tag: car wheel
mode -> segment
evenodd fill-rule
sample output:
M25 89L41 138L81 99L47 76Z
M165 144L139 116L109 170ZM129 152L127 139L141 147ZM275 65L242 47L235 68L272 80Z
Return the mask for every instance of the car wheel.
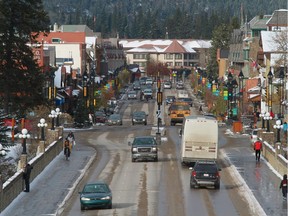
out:
M134 122L132 122L132 125L134 125Z
M219 190L220 188L220 183L216 183L215 185L215 189Z
M147 122L145 122L144 125L147 125Z
M110 203L107 207L107 209L112 209L112 203Z
M158 162L158 158L157 156L154 160L154 162Z
M81 204L81 209L82 211L85 210L85 206Z
M134 162L135 162L135 159L133 157L131 161Z

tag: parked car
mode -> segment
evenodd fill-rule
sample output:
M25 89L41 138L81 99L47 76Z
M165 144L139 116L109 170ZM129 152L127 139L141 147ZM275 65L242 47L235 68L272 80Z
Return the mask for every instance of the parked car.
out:
M176 99L175 96L166 96L166 100L164 101L166 101L166 105L173 104L171 103L175 102Z
M197 161L192 169L192 167L188 168L191 169L190 182L190 188L193 188L203 186L212 186L216 189L220 189L220 175L219 171L221 171L221 170L217 165L215 161Z
M121 125L123 124L121 115L119 114L113 114L109 116L107 122L109 126L114 125Z
M164 89L171 89L172 87L172 86L171 82L165 82L164 85Z
M79 192L80 196L80 202L81 210L84 210L90 208L106 208L111 209L112 207L112 193L109 187L106 183L101 181L96 181L98 182L85 184L81 192Z
M188 103L190 106L191 108L193 106L193 102L192 98L188 97L185 97L181 98L183 97L179 98L178 97L177 101L184 102Z
M96 111L94 116L95 122L96 123L105 123L107 119L106 114L102 111Z
M128 100L131 99L137 99L137 92L135 91L129 91L127 94Z
M135 137L132 143L128 142L128 145L131 146L132 162L143 159L148 160L158 161L158 150L157 143L154 137L152 136L138 136L140 137Z
M143 111L135 111L134 113L133 111L132 118L132 125L137 124L142 124L147 125L147 114Z

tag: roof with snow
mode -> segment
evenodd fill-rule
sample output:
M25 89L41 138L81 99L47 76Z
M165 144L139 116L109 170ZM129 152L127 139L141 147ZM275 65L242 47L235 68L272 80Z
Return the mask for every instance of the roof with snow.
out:
M196 53L196 49L209 49L211 46L211 41L207 40L197 40L181 39L177 39L171 40L167 39L159 40L161 39L156 40L138 39L127 39L125 40L120 40L119 42L127 52L128 53L136 53L134 52L143 53Z

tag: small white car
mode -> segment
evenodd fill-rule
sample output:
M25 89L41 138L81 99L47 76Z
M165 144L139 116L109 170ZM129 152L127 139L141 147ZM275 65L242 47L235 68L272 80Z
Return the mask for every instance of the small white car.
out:
M172 86L171 82L165 82L164 85L164 89L171 89L172 87Z
M127 95L128 96L128 100L131 99L137 99L137 92L135 91L129 91Z
M250 139L252 144L256 141L257 141L258 137L258 129L253 129L250 135Z

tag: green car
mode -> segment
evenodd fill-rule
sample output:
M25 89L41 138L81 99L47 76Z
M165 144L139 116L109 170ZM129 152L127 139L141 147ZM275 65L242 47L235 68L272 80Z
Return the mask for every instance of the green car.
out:
M78 193L80 194L80 200L81 210L84 210L90 208L106 208L111 209L112 207L112 193L109 187L106 183L101 181L98 181L94 183L89 183L84 186L82 191Z

